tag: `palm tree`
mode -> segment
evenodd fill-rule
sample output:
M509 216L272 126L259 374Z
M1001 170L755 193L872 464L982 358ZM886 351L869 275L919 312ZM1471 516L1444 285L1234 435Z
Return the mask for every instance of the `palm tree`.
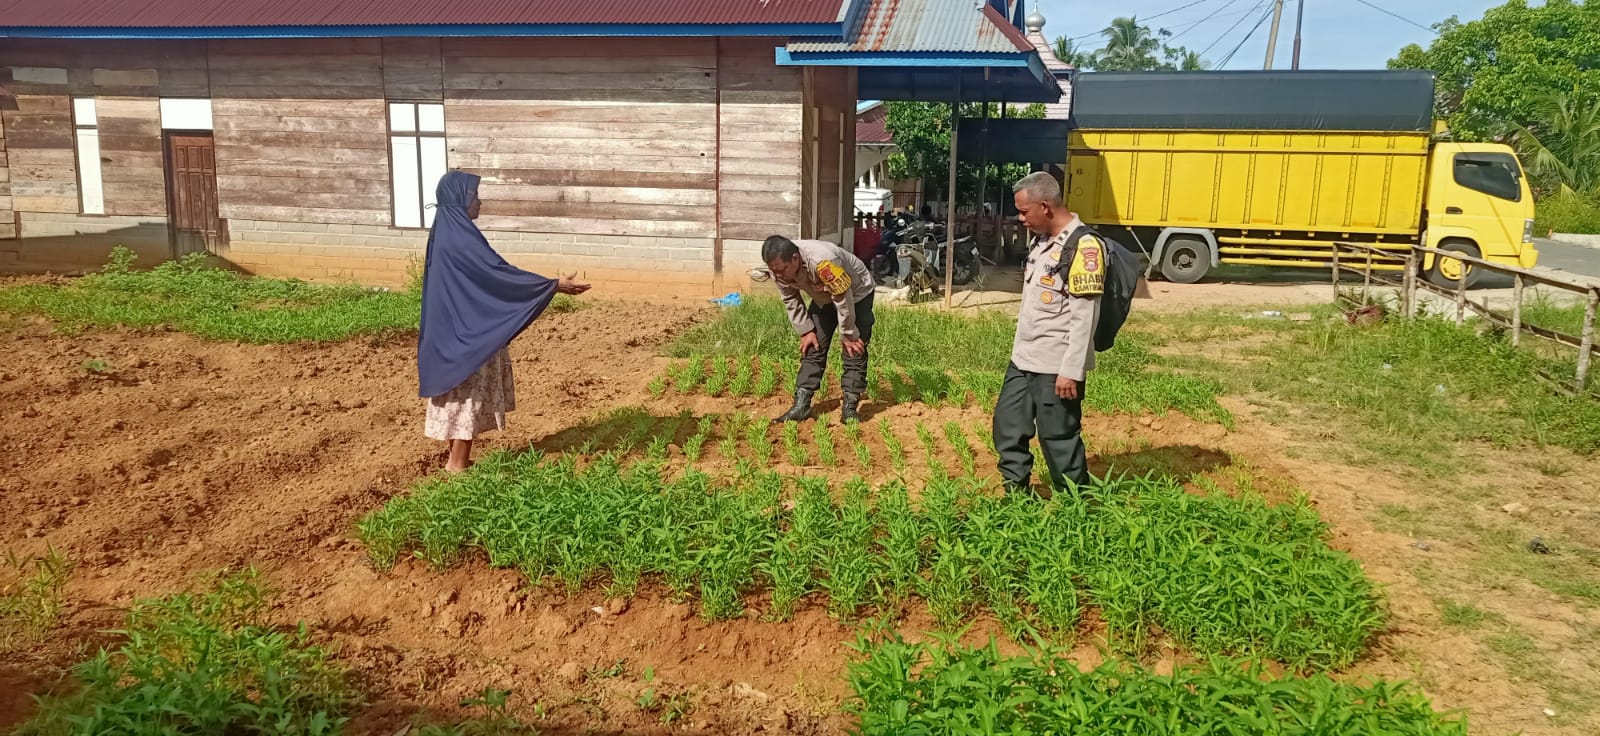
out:
M1107 45L1095 54L1095 68L1105 71L1136 71L1153 69L1160 66L1156 54L1161 48L1161 44L1148 26L1140 25L1134 17L1118 17L1102 33Z
M1203 71L1211 68L1211 62L1203 58L1200 53L1192 50L1184 50L1183 54L1178 65L1180 71Z
M1058 36L1053 45L1053 52L1057 59L1074 67L1081 70L1093 69L1093 54L1079 49L1073 39L1065 36Z
M1530 172L1543 186L1564 196L1576 193L1590 195L1600 194L1600 98L1581 98L1562 93L1545 96L1538 106L1538 119L1526 126L1514 126L1513 138Z

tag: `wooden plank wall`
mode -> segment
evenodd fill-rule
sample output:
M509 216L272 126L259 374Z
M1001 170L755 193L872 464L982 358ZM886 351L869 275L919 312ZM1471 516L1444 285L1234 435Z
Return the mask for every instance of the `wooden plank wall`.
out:
M107 215L164 216L166 212L158 97L205 97L208 93L204 43L196 41L122 41L107 43L6 39L3 61L13 80L6 83L17 99L4 106L13 206L17 212L73 214L80 212L71 106L72 96L96 96L100 131Z
M382 41L375 39L233 40L211 42L210 71L221 217L225 219L364 225L390 225L389 162Z
M165 217L167 213L164 160L159 104L156 98L100 97L95 100L100 137L102 178L107 215L147 216Z
M0 239L12 239L17 237L16 218L13 205L8 148L4 123L4 116L0 114ZM0 109L14 103L8 98L0 95Z
M813 183L817 199L812 210L815 214L814 237L831 239L843 237L843 230L851 220L847 216L846 206L853 203L853 189L847 187L849 174L853 173L853 128L855 98L853 84L854 76L848 69L821 67L813 71L807 97L813 116L814 154Z
M8 160L12 174L13 207L19 212L79 213L80 205L77 184L70 97L38 95L19 91L14 106L3 111L8 135Z
M715 39L571 39L443 40L445 94L450 164L483 175L484 228L571 234L709 239L715 237Z
M801 236L802 159L804 73L801 67L779 67L773 62L773 47L778 41L726 39L720 43L719 68L721 147L721 234L724 239L759 241L776 234L794 238Z

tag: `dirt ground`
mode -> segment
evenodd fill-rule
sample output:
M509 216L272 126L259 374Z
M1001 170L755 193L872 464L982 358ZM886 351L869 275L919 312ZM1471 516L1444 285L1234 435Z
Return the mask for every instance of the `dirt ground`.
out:
M837 710L848 689L841 677L855 633L812 606L788 623L702 622L692 608L649 593L625 606L609 605L595 592L574 597L526 588L516 573L471 562L441 574L407 562L387 574L373 570L353 535L353 523L443 464L442 446L421 437L422 403L415 396L414 346L407 340L311 346L258 346L203 342L182 334L97 332L67 338L26 322L0 332L0 549L29 554L54 544L76 561L64 622L48 641L0 665L0 731L28 718L32 695L50 690L84 646L104 642L132 600L181 590L203 571L256 563L283 594L274 615L281 621L304 620L358 672L371 701L351 731L390 736L419 713L448 719L467 715L457 703L489 686L514 690L514 705L546 733L841 733L847 724ZM1441 708L1469 709L1475 733L1592 734L1593 720L1551 718L1539 682L1515 681L1469 636L1440 625L1435 593L1417 578L1415 556L1428 553L1433 567L1465 570L1471 550L1417 550L1413 537L1377 528L1374 509L1411 500L1416 490L1394 476L1340 465L1315 452L1285 452L1311 441L1255 418L1251 404L1229 400L1239 420L1233 431L1176 417L1090 417L1086 422L1097 472L1108 467L1249 475L1260 488L1303 489L1333 528L1333 544L1356 555L1385 590L1392 622L1368 660L1343 676L1373 675L1418 680ZM483 449L550 444L607 409L641 405L664 416L681 408L669 398L650 402L645 386L663 365L658 346L711 311L699 305L598 302L585 310L543 318L511 347L519 390L510 430L490 436ZM1524 590L1485 591L1476 602L1570 645L1551 668L1592 667L1600 623L1594 610L1543 600ZM869 406L870 422L890 422L919 466L915 424L983 423L982 410ZM682 723L668 727L636 706L644 669L653 668L658 692L687 694L695 709ZM1581 460L1574 474L1531 490L1533 507L1576 506L1600 480ZM783 401L695 398L684 405L695 413L778 413ZM1502 459L1529 479L1538 475L1507 452ZM99 375L83 368L96 359L111 367ZM915 613L904 629L932 627Z

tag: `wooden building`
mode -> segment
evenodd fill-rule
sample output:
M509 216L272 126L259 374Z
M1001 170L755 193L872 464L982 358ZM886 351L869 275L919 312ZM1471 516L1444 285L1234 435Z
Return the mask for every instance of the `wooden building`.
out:
M763 239L772 234L850 242L859 63L835 53L815 62L785 51L792 39L851 39L892 0L790 0L762 3L727 0L621 0L606 9L551 1L520 3L466 2L438 8L344 0L217 7L202 0L12 0L0 29L0 219L0 271L77 272L98 267L115 244L134 248L144 264L203 250L256 273L391 284L403 282L425 247L433 184L449 167L482 175L483 226L495 247L519 265L547 272L573 270L613 291L712 296L741 286ZM922 0L978 13L985 24L1019 15L1017 0L994 0L1005 12L975 10L969 0Z

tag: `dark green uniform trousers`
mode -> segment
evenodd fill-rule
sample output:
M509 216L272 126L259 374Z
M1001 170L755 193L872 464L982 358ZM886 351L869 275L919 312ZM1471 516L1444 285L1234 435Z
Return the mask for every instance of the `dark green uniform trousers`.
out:
M1080 486L1090 483L1085 448L1081 438L1082 400L1086 384L1079 381L1079 400L1060 399L1055 390L1056 375L1025 372L1012 363L1008 368L993 417L993 437L999 457L999 469L1008 490L1031 488L1033 463L1030 443L1037 433L1054 487L1065 488L1069 480Z

